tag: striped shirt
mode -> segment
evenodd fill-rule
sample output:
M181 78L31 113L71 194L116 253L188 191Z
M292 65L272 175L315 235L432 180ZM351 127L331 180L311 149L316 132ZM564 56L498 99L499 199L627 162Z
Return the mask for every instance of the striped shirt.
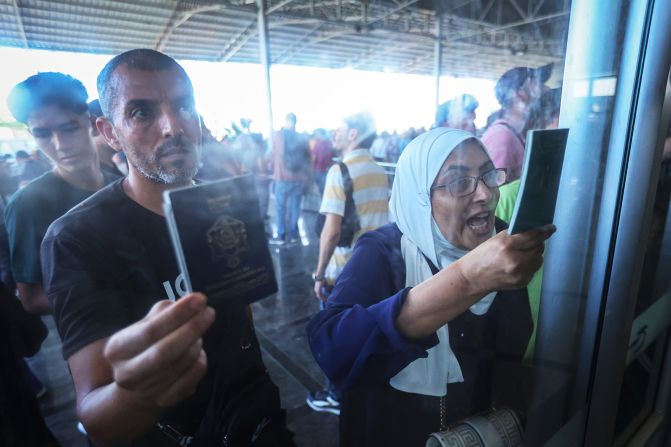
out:
M389 187L387 177L383 169L376 163L367 149L357 149L345 155L343 161L347 166L353 185L353 197L357 214L360 222L361 230L354 235L353 246L360 235L367 231L373 230L389 222L388 202L389 198ZM338 164L334 164L329 170L326 178L325 187L320 209L321 214L333 213L344 217L345 212L346 196L341 172ZM351 247L336 247L325 272L326 282L333 283L343 269L350 256L352 251Z

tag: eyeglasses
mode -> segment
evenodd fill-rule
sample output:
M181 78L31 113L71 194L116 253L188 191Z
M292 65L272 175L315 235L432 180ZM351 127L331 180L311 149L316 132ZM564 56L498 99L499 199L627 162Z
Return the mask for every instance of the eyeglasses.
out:
M472 194L476 190L478 182L482 180L487 187L491 188L503 185L506 181L507 173L505 168L500 168L496 169L493 169L478 177L470 176L465 176L457 179L446 184L438 185L431 187L431 191L438 189L446 189L455 197L463 197Z

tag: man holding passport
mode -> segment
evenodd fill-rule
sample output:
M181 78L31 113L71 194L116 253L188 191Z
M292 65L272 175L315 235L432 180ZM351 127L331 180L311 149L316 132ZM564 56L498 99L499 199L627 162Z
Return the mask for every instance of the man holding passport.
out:
M104 117L99 117L96 125L112 148L124 151L129 161L129 175L102 190L52 224L42 245L44 281L76 388L78 415L95 445L170 446L184 445L203 446L224 442L256 446L293 446L292 435L285 427L285 414L279 405L279 395L264 366L248 309L243 306L219 306L198 293L187 294L172 251L162 206L162 194L165 190L192 184L199 163L201 130L191 81L180 65L168 56L152 50L132 50L114 57L103 69L98 78L98 88Z

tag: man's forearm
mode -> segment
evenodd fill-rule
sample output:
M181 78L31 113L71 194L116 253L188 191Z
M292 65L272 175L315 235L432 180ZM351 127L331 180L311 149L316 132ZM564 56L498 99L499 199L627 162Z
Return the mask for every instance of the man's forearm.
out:
M151 403L132 392L120 387L113 382L88 393L78 404L77 409L78 417L85 427L88 435L97 446L115 445L128 442L138 438L150 430L160 418L162 411L159 407Z
M46 315L52 313L52 308L42 287L41 284L26 283L18 282L17 285L17 289L19 293L19 297L24 308L28 313L39 315Z
M320 239L320 245L317 269L315 273L319 276L323 276L326 268L331 258L340 238L340 230L336 231L330 231L322 232Z

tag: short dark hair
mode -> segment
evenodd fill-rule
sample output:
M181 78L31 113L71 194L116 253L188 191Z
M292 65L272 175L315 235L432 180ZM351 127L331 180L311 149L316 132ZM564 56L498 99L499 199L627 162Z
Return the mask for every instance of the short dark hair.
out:
M528 120L528 129L546 129L555 119L559 117L560 111L562 88L560 87L545 92L537 102L532 106Z
M88 103L88 107L89 113L92 117L98 117L103 116L102 110L98 99L97 99Z
M30 115L35 109L50 105L54 105L77 114L83 114L87 112L87 104L88 94L83 84L78 80L68 75L57 72L41 72L26 79L14 87L8 95L7 104L10 111L16 120L26 124Z
M507 71L500 77L495 86L495 95L500 105L505 109L509 107L512 99L517 91L523 86L528 79L535 78L544 84L551 76L554 64L551 63L537 68L521 67L516 67Z
M368 112L361 112L348 116L343 120L348 128L357 130L359 135L358 140L357 147L367 149L369 150L377 136L375 122L372 114Z
M104 67L97 78L97 87L100 105L104 116L111 120L112 118L112 111L115 105L117 93L113 81L114 73L119 66L126 66L135 69L149 72L168 70L174 68L183 73L188 82L190 88L193 89L190 79L181 65L171 57L158 51L150 49L133 49L120 54L111 59Z

